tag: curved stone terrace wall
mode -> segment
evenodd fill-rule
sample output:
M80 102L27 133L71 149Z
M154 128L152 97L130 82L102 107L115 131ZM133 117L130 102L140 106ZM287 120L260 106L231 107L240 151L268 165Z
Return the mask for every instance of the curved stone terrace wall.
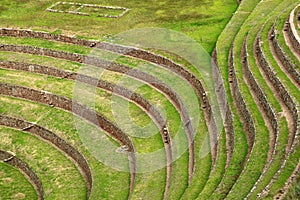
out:
M14 155L8 152L1 150L0 151L0 161L4 162L18 169L24 174L25 174L29 181L31 182L35 189L37 193L38 197L39 200L43 200L44 198L44 192L43 188L42 183L39 178L36 174L30 167L29 165L22 160L18 158Z
M56 135L56 134L42 127L32 123L19 119L3 115L0 115L0 125L9 127L20 130L26 132L27 132L53 144L54 146L63 152L75 161L76 165L80 167L80 170L87 184L88 194L87 196L89 197L92 189L93 181L91 171L89 166L86 160L82 154L64 140Z
M231 91L234 99L235 105L236 106L240 116L244 125L244 131L245 131L248 143L248 152L247 157L249 157L251 151L254 144L255 138L255 129L252 118L244 100L241 94L238 84L234 67L234 62L233 64L234 59L233 50L233 46L232 46L229 53L228 63L229 69L229 80L231 87Z
M275 26L272 26L270 33L269 41L271 44L278 58L282 64L282 65L292 78L294 81L300 85L300 76L299 72L295 69L295 65L294 64L286 54L279 44L278 41L277 36L277 31L275 30Z
M95 125L99 127L119 142L122 146L126 145L128 148L128 156L131 176L130 187L130 191L132 191L134 185L136 170L136 160L134 147L131 141L127 135L114 124L107 119L103 116L99 114L85 106L79 103L63 97L53 94L24 87L10 84L0 83L0 94L3 95L20 98L48 105L52 107L56 107L71 112Z
M224 125L226 136L226 141L227 157L226 164L225 168L227 168L231 160L234 149L234 133L233 118L232 114L231 109L227 100L226 92L224 86L222 77L221 77L218 65L217 56L217 52L215 48L212 55L212 62L213 60L212 66L212 70L215 82L215 87L217 88L216 92L219 104L220 103L224 105L219 106L224 109L224 110L220 112L226 115L222 116L224 120Z
M37 73L62 78L78 81L98 87L118 95L121 97L133 102L141 107L150 117L157 125L160 131L165 148L167 160L167 163L172 163L172 157L171 136L167 128L166 121L160 113L150 102L145 99L140 95L123 87L100 79L100 80L84 75L73 72L69 72L55 68L33 64L16 62L10 61L0 61L0 68L2 68L25 71L33 73ZM171 164L167 166L167 183L170 184L170 180L172 168Z
M255 41L254 47L255 49L255 55L260 66L263 70L270 81L278 93L278 94L281 99L285 104L293 117L294 127L292 131L291 130L290 135L289 137L293 138L293 141L294 141L298 127L298 111L296 105L291 97L273 71L270 66L266 59L260 45L261 38L260 40L260 35L258 35ZM292 143L291 143L289 148L291 148L293 142Z
M298 6L292 10L289 17L288 18L286 22L284 28L284 32L285 30L287 34L292 45L294 50L295 50L298 55L300 55L300 38L296 30L294 22L294 18L295 10Z
M12 29L2 28L0 31L0 36L25 37L37 38L69 43L83 46L92 47L96 47L104 50L126 55L136 58L151 62L170 69L184 78L194 87L199 98L202 103L202 107L205 108L204 112L206 116L208 126L211 133L217 133L216 123L212 113L210 105L205 95L203 96L205 92L201 82L191 73L183 68L183 67L173 62L168 59L163 57L144 50L113 44L102 42L89 40L79 39L74 37L70 37L61 35L51 34L44 32L38 32L30 30ZM212 149L212 153L214 158L216 157L216 153L213 153L216 151L217 139L217 135L211 135L211 144L213 145ZM82 60L82 58L78 56L78 61Z
M0 45L0 51L7 51L23 53L27 53L35 55L47 56L62 59L73 61L106 69L111 71L120 73L125 74L132 77L140 80L156 88L167 96L173 103L179 112L187 134L189 143L189 149L190 155L194 158L193 130L187 110L179 95L171 88L163 82L148 74L140 71L136 69L133 69L123 65L88 56L80 55L75 53L71 53L60 51L29 46L7 45ZM189 162L194 163L194 159ZM191 173L189 174L193 174L193 166ZM205 105L209 104L207 100Z
M268 155L266 163L264 168L261 174L248 194L247 197L248 198L256 188L257 184L261 181L271 164L273 160L273 156L276 152L277 147L278 135L279 130L278 129L278 125L276 116L272 108L268 102L266 97L264 93L255 79L250 69L248 61L247 52L247 36L245 36L243 44L241 54L242 65L244 77L248 81L250 88L253 92L256 97L257 100L259 105L259 109L265 114L266 118L263 118L271 125L268 128L270 132L270 148L268 152Z

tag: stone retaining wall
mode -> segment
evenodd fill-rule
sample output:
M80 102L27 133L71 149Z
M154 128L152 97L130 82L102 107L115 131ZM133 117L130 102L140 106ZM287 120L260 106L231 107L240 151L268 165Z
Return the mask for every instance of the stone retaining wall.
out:
M292 98L288 93L285 88L280 81L276 76L275 72L272 69L270 65L267 61L265 57L260 44L261 40L259 33L255 40L254 49L255 55L261 68L262 68L267 77L272 84L281 99L286 106L290 113L293 119L293 128L294 129L289 132L289 141L286 150L286 155L279 170L276 173L270 182L265 188L265 190L259 195L262 196L266 195L273 184L278 178L279 175L282 171L286 164L288 156L294 151L294 146L297 142L296 137L297 139L298 125L298 112L297 107ZM284 192L282 191L286 189L282 189L278 194L275 199L279 199L283 196ZM269 35L269 37L274 37L270 35Z
M103 116L90 109L83 105L69 99L56 95L49 93L47 93L20 86L13 85L2 83L0 83L0 94L14 97L26 99L32 101L37 102L55 107L60 108L73 113L78 116L84 119L101 128L111 136L117 140L122 145L126 145L128 148L128 156L130 168L131 178L130 187L130 191L134 190L133 189L136 172L136 158L134 152L134 147L131 141L127 135L114 124L107 119Z
M193 149L193 136L194 138L193 128L190 122L190 118L189 118L187 110L179 95L171 88L161 81L152 76L148 74L135 69L130 68L126 66L108 61L88 56L80 55L75 53L71 53L60 51L29 46L7 45L0 45L0 51L9 51L14 52L27 53L35 55L47 56L62 59L73 61L106 69L110 71L121 73L135 78L143 81L164 93L165 93L172 102L179 112L187 134L189 143L190 154L194 154ZM131 98L138 98L136 95Z
M92 185L93 183L91 171L88 164L86 160L74 147L70 145L64 140L59 137L54 133L44 128L34 124L18 119L3 115L0 115L0 125L9 127L21 130L22 131L30 133L38 137L51 143L55 146L60 150L66 154L75 161L78 166L79 166L84 178L85 178L87 185L88 193L88 197L89 197L92 189Z
M250 69L248 61L247 52L247 36L246 36L243 43L241 55L242 64L244 77L248 82L251 89L255 95L258 101L260 108L267 118L263 120L267 120L270 125L272 130L270 130L270 148L267 155L267 162L261 174L257 180L249 193L248 192L247 198L251 195L256 188L257 184L261 181L270 166L270 165L273 160L273 156L275 153L277 148L278 134L278 125L276 116L273 110L268 102L266 97L264 93L258 84L253 75Z
M271 27L269 41L273 47L275 53L282 64L282 65L292 78L292 79L300 85L300 75L297 70L294 69L296 68L294 64L289 58L284 51L280 46L278 42L277 37L278 36L275 30L275 27L273 26Z
M85 106L64 97L53 94L35 90L28 88L20 86L13 85L2 83L0 83L0 94L19 98L23 98L32 101L37 102L66 110L67 111L72 112L77 115L98 126L111 135L112 137L121 142L122 145L128 145L129 151L133 152L134 150L133 146L130 140L126 134L121 131L118 127L103 116L90 109Z
M296 51L299 56L300 54L300 39L296 30L294 22L294 17L295 9L292 10L289 17L286 22L284 27L284 31L286 31L290 41L292 45L294 50Z
M172 157L171 138L170 134L167 128L166 121L157 109L149 102L140 95L121 86L116 85L100 79L100 80L84 75L73 72L69 72L61 70L56 68L38 65L34 64L24 63L9 61L0 61L0 67L3 68L17 70L27 71L33 73L37 73L73 80L79 81L84 83L89 84L95 87L98 87L118 95L126 99L135 103L141 107L151 118L157 124L161 134L165 147L167 158L167 162L170 163L172 162ZM171 164L169 167L171 168Z
M0 36L25 37L37 38L56 41L74 44L83 46L92 47L97 47L97 48L133 57L147 61L157 64L172 70L173 71L183 77L189 82L190 82L195 89L198 96L202 103L202 107L205 108L204 112L206 116L206 121L210 131L211 135L211 144L216 144L211 147L215 150L212 150L213 157L215 158L216 152L215 154L217 143L217 135L212 134L217 132L216 123L212 113L210 104L207 100L206 96L202 97L205 91L200 81L192 74L186 70L184 68L165 58L143 50L134 48L128 47L107 43L96 41L80 39L74 37L70 37L61 35L52 34L44 32L38 32L30 30L13 29L3 28L0 31ZM78 55L76 58L72 57L72 61L77 61L82 62L83 57ZM65 57L66 58L70 56L62 52L60 59ZM59 52L53 53L57 56ZM186 127L186 129L191 129L191 127ZM51 54L46 54L47 56L51 56ZM186 118L183 122L187 122ZM127 72L126 69L123 73ZM190 134L189 138L192 138ZM103 62L103 67L105 66ZM178 103L176 107L178 107Z
M39 200L43 200L44 198L44 192L43 188L42 183L39 178L35 173L30 167L29 165L20 159L13 155L5 151L1 150L0 151L0 161L1 161L5 162L14 167L19 169L21 172L27 176L29 180L33 185L37 193L38 197Z
M10 61L0 61L0 67L2 68L25 71L33 73L37 73L56 77L68 79L81 82L97 87L101 88L107 91L111 92L135 103L148 113L151 117L158 125L159 129L163 129L164 126L166 126L166 121L156 108L139 94L127 89L127 88L118 85L99 79L93 78L89 76L80 74L74 72L70 72L51 67L33 64L25 63Z
M183 117L183 122L186 123L189 121L188 113L181 99L178 94L165 84L161 81L150 75L135 69L132 69L126 66L114 63L100 59L92 57L81 55L74 53L70 53L35 47L28 46L8 45L0 45L0 51L7 51L25 53L30 53L28 54L47 56L62 59L73 61L90 65L116 72L128 75L143 81L162 91L173 101L175 105L179 110ZM44 73L45 71L51 75L56 75L65 78L73 79L73 80L77 78L82 81L88 83L97 84L96 79L91 79L88 77L83 75L79 76L75 73L65 72L57 70L52 68L44 69L36 65L32 65L39 71ZM136 95L130 96L133 94L120 87L113 87L113 84L104 81L100 81L99 85L108 89L112 91L113 90L128 97L137 99L140 98ZM28 66L20 67L27 70ZM145 105L146 109L149 105Z
M274 197L274 199L279 200L286 199L285 197L288 192L289 192L293 185L297 185L297 178L300 177L300 161L299 161L292 174L288 179L284 186L279 191Z
M75 44L82 46L94 47L95 46L97 41L92 41L80 39L73 37L66 36L62 35L47 33L48 32L35 31L23 29L15 29L5 28L1 28L0 31L0 36L20 37L29 38L34 38L50 40L68 43Z
M215 84L216 92L219 104L223 104L219 108L224 109L220 112L224 115L222 117L224 120L224 125L226 136L227 160L226 163L226 168L227 168L231 160L232 155L234 150L234 133L233 118L232 114L227 98L226 92L224 86L222 77L221 77L218 65L217 56L217 52L215 48L212 55L213 64L212 62L212 67L213 77L215 81Z
M291 26L289 22L286 22L285 27L285 31L286 29L287 34L292 45L294 50L299 54L300 54L300 45L291 28Z
M232 46L229 53L228 65L229 67L229 81L231 84L231 89L234 100L236 106L242 121L244 125L244 131L245 131L248 143L248 156L251 151L254 144L255 138L255 130L252 118L244 100L242 97L238 84L237 78L236 77L236 73L234 67L234 63L233 46Z
M278 131L278 127L277 120L276 116L273 110L268 102L266 97L265 95L259 86L252 73L249 67L249 65L247 55L246 38L245 38L242 49L241 57L242 61L243 73L245 77L249 82L249 85L255 94L258 100L260 105L264 112L267 117L267 119L270 123L273 130L272 130L275 135L276 139L277 137ZM272 147L276 145L276 141L273 141Z
M289 136L290 138L291 136L293 140L293 142L296 135L298 125L298 113L296 105L293 100L280 81L276 76L266 59L260 45L261 38L260 40L260 35L258 35L255 41L254 47L255 55L259 64L261 68L264 72L269 80L272 84L281 99L287 107L289 111L293 117L293 123L294 127ZM290 146L292 145L291 143Z

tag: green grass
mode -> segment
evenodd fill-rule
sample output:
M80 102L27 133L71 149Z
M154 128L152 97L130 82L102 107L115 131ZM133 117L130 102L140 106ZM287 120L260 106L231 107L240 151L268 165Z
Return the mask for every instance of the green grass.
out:
M226 162L226 143L225 145L226 140L225 136L225 132L223 131L219 140L218 153L218 157L214 167L213 170L212 170L208 180L205 185L205 186L198 196L197 199L209 199L213 192L217 187L221 180L223 175L224 175Z
M209 177L211 169L212 158L210 153L205 154L201 153L204 151L205 153L205 148L209 148L210 144L209 145L208 133L207 128L204 121L202 121L200 125L201 126L199 129L200 131L196 134L195 139L195 168L193 178L191 183L189 186L184 192L181 198L184 199L196 199L196 198L200 192L204 187Z
M61 42L50 41L42 39L30 38L21 38L11 37L1 36L0 38L0 42L1 44L20 45L34 46L43 48L61 51L64 51L74 53L82 54L86 55L90 53L91 52L91 48L89 48L77 45L61 43Z
M156 193L160 194L164 191L159 192L158 193L159 189L164 189L160 186L164 184L165 170L163 169L158 171L144 174L138 174L137 185L134 192L137 196L142 196L145 189L151 186ZM40 83L35 76L31 74L25 75L30 79L27 81L23 79L23 82L18 81L23 85L28 86L35 88L34 82L39 82L39 83L39 87L56 94L61 94L60 91L65 91L64 96L69 96L68 91L66 86L68 81L52 81L56 84L49 85L49 80L44 81L44 83ZM156 134L152 137L146 139L148 140L132 137L132 138L136 148L137 152L141 153L145 153L154 151L163 148L160 134ZM185 154L177 161L173 163L173 169L174 179L171 183L176 183L177 180L183 181L183 178L186 183L187 171L187 166L188 160L183 160L188 158L188 154ZM102 97L100 106L102 107L96 106L96 110L102 113L106 113L107 117L111 114L111 110L108 109L105 105L103 97L105 95L98 95ZM15 83L18 79L9 78L19 73L8 71L8 74L5 74L3 82ZM170 130L172 133L176 133L176 121L181 120L178 117L177 120L172 122L169 119L170 126ZM173 106L170 107L172 114L169 114L169 110L167 109L167 114L174 117L167 117L173 119L176 115L176 111ZM60 82L61 82L63 86L57 85ZM179 176L179 173L183 173L184 175ZM156 184L151 184L154 180ZM43 87L49 86L47 89ZM64 90L62 90L62 86L64 88ZM112 120L114 118L111 116ZM175 190L174 192L179 192ZM175 187L178 189L178 186ZM100 100L97 101L100 102Z
M114 10L114 9L101 8L85 7L79 10L79 12L82 12L87 13L94 16L105 15L117 16L123 13L125 11L123 10L118 9Z
M249 41L249 44L253 44L254 38L256 34L255 33L258 29L253 28L253 25L250 23L252 26L252 29L250 33L249 34L250 38L252 37L253 39ZM281 120L282 122L278 121L280 122L279 124L281 128L280 130L283 131L280 133L285 133L287 129L286 124L285 122ZM278 110L278 105L276 105L276 101L270 99L270 95L271 93L269 91L269 95L267 94L268 101L276 108L276 106ZM258 19L258 15L254 15L253 13L253 23L255 20L255 24L259 24ZM273 5L268 2L268 6L264 7L266 8L270 8L271 5ZM257 78L257 79L261 84L262 77L261 78ZM281 80L285 80L282 82L286 82L284 81L288 79L286 77L281 79ZM271 172L272 175L272 171L273 169L273 172L276 171L276 168L275 169L273 168L270 172ZM258 76L259 72L255 73L255 71L254 69L254 74L256 74L256 76ZM279 145L279 150L281 150L281 152L283 148L282 146L280 147ZM251 53L249 53L249 57L252 58ZM278 8L278 12L283 9ZM238 42L238 46L241 46L241 41L239 44ZM293 94L297 94L296 91L297 93L296 89ZM271 175L269 173L269 180L271 177ZM265 47L267 45L266 42L264 43ZM264 13L261 11L257 12L260 13ZM277 168L278 166L278 159L277 161ZM288 4L285 5L289 5L287 2L284 2ZM284 7L284 4L281 5ZM267 13L268 13L268 11L264 12ZM278 71L275 72L279 73ZM275 13L274 13L275 15L277 14ZM267 41L266 38L265 41ZM249 102L248 99L247 102ZM260 187L263 188L263 186ZM232 193L235 194L235 192ZM251 63L251 58L250 61ZM283 180L285 179L280 179ZM239 190L241 189L240 187ZM288 85L290 85L289 83ZM284 136L283 138L285 138ZM275 164L275 168L276 166ZM282 139L281 140L282 142ZM249 185L249 182L248 183Z
M290 200L295 199L299 199L300 197L299 190L300 192L299 183L300 181L298 177L296 180L296 184L295 184L291 187L289 191L285 197L286 199Z
M76 168L75 164L68 159L59 151L49 144L42 141L35 137L23 132L0 126L1 138L1 148L7 151L11 151L15 153L18 157L29 165L32 169L39 177L43 185L45 193L45 198L48 199L69 198L84 199L86 198L86 187L83 178L79 172Z
M31 199L37 199L37 195L35 190L34 188L24 175L17 169L8 164L0 162L0 180L1 194L1 198L6 199L20 199L24 198Z
M151 2L139 2L137 5L136 1L126 2L122 1L122 6L133 9L128 14L118 20L110 19L104 19L93 17L84 17L72 15L55 13L50 13L42 11L49 6L55 1L41 1L36 3L21 1L13 2L3 1L4 6L2 7L1 18L3 22L3 26L11 26L24 28L30 27L36 30L47 30L55 33L72 34L76 33L77 37L102 38L133 28L152 26L170 28L187 33L188 35L201 42L206 49L210 52L214 45L216 39L231 14L236 7L236 1L232 0L228 1L216 1L212 4L209 2L191 2L187 4L186 2L172 2L170 1L162 2L158 5ZM66 46L51 42L29 39L15 41L14 37L9 43L28 45L41 46L48 48L86 54L86 49L68 45ZM180 182L186 180L186 173L187 155L185 154L180 161L175 162L173 167L174 171L174 177L176 177L175 171L179 171L183 174L173 181ZM28 59L36 59L33 61L42 64L46 61L50 63L54 62L64 68L68 68L72 71L79 67L77 64L64 61L67 64L61 64L61 60L58 61L53 59L34 56L29 56ZM168 117L168 123L171 124L170 130L173 135L176 129L174 122L180 120L177 113L174 121L169 120L169 116L175 116L175 110L170 105L167 109ZM46 86L47 81L57 81L47 76L47 80L37 80L38 87L44 86L45 90L48 90ZM184 184L182 189L175 190L171 190L175 198L177 191L180 195L185 188ZM102 3L118 6L121 1L110 1ZM108 73L107 80L119 81L114 76ZM140 113L141 111L131 104L133 113ZM144 188L151 186L150 181L139 189L145 192ZM33 25L31 20L33 16L43 16L36 19ZM97 108L104 112L108 112L102 106ZM134 121L141 125L143 120ZM11 81L16 80L18 77L12 77ZM29 55L20 54L16 54L25 57ZM64 90L62 86L57 90ZM213 12L216 13L216 16L210 14ZM5 58L9 55L3 53ZM154 176L159 177L160 172ZM212 35L215 39L210 39ZM144 118L145 122L149 120ZM121 191L120 195L125 193ZM55 19L56 23L52 23ZM182 23L183 19L186 22ZM151 188L158 188L154 186ZM147 191L150 191L148 187Z
M61 3L53 7L52 8L52 9L57 10L68 12L68 11L72 11L80 7L80 5L78 5L64 4Z
M36 30L46 30L52 32L56 30L60 30L65 34L91 38L103 39L127 30L146 27L156 27L167 28L182 32L193 38L201 44L209 52L211 52L219 35L233 13L237 6L236 0L222 0L208 1L204 0L198 1L173 1L169 0L157 2L153 0L143 2L135 0L127 1L115 0L111 1L105 0L100 2L95 0L73 0L72 2L86 3L125 7L131 9L125 16L115 19L102 18L95 15L89 17L67 14L46 12L45 9L58 1L54 0L29 0L31 1L17 0L12 2L8 0L3 0L0 4L0 16L3 27L11 27L32 28Z
M274 183L271 188L268 197L272 197L277 194L280 189L284 186L286 180L287 180L294 170L296 165L298 164L299 160L300 152L300 148L298 144L295 149L295 152L287 159L287 163L285 167L281 173L279 174L278 178ZM293 185L295 186L297 183L297 182Z
M298 161L298 157L296 156L299 155L299 147L300 146L296 145L295 150L288 159L287 164L283 171L275 182L275 183L271 188L271 195L275 195L275 192L281 188L283 186L289 175L287 174L291 174L292 170L296 165ZM297 105L299 105L299 99L300 97L299 90L297 89L286 75L286 74L282 72L282 71L276 63L274 59L270 58L269 61L272 65L275 72L276 72L277 76L282 82L291 96L292 96ZM295 4L285 4L289 6L284 13L281 13L280 19L277 23L276 27L282 27L284 22L283 19L285 19L285 16L289 14L290 10L292 10L295 5L296 7L296 2L293 3ZM278 36L282 39L282 34ZM282 40L278 40L281 42L282 42Z

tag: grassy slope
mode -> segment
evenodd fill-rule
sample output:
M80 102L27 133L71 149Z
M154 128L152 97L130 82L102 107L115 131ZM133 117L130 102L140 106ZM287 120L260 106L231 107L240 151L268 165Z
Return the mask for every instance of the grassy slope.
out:
M214 3L201 3L192 1L187 4L186 2L162 2L158 4L150 3L140 3L138 4L134 1L130 2L118 1L103 2L103 4L116 5L122 4L122 6L139 8L135 9L123 18L116 20L93 18L82 18L78 16L70 15L61 16L60 14L44 12L41 8L47 8L53 1L40 1L37 3L28 2L20 0L15 2L6 1L2 1L0 10L2 10L0 16L4 26L20 27L25 28L31 27L35 29L53 31L59 29L63 29L62 31L58 30L57 33L62 32L68 34L74 34L83 36L97 38L100 34L100 38L106 35L111 35L131 28L151 26L155 26L171 28L186 33L191 36L199 42L210 52L214 45L215 41L228 19L232 12L236 7L236 1L232 0L222 1L214 1ZM32 15L38 15L43 17L37 17L32 21ZM167 5L171 9L166 9ZM76 67L76 63L71 65ZM43 58L44 61L49 58ZM69 50L73 51L73 47ZM93 1L88 2L93 4ZM81 51L74 50L81 53ZM26 4L25 6L21 4Z
M270 1L266 2L261 2L251 14L247 20L241 28L237 36L235 43L235 55L236 53L235 61L235 65L237 72L237 76L240 80L241 92L250 111L252 115L253 120L256 130L256 134L255 143L252 151L246 166L245 167L243 172L232 189L230 194L229 194L228 198L234 198L240 196L245 197L250 190L252 186L256 181L260 175L263 168L265 164L269 147L269 138L268 131L266 127L263 122L263 119L249 91L249 89L242 80L242 74L240 54L243 40L248 31L252 29L253 30L252 34L256 35L255 34L266 19L266 16L275 8L280 1Z
M224 176L221 182L212 197L217 199L224 198L234 184L238 174L241 173L243 161L244 161L247 151L247 142L244 133L242 125L238 117L236 108L235 108L229 87L228 76L228 60L229 50L232 43L240 27L259 1L251 1L243 0L237 11L233 16L231 20L222 33L219 38L217 43L218 61L221 74L224 80L224 84L227 92L227 96L229 104L233 113L233 117L235 132L234 142L235 148L230 165L226 171Z
M7 151L11 151L15 153L21 159L29 165L32 169L39 177L43 185L45 193L45 198L49 199L66 198L73 197L71 198L82 199L86 198L86 189L85 184L83 178L72 162L68 159L59 151L52 146L42 141L35 137L25 133L8 128L4 127L0 127L1 137L1 148Z
M91 167L94 180L92 198L117 199L125 199L128 194L129 174L124 172L120 172L103 165L90 154L82 143L79 137L78 130L74 126L74 118L72 114L57 109L53 109L47 106L21 100L1 96L1 113L7 114L11 116L17 116L28 121L35 122L39 125L45 127L59 135L59 136L78 148L79 150L86 158ZM85 127L89 132L102 135L106 135L93 126L87 124ZM116 191L113 193L110 191Z
M158 2L154 0L148 1L141 1L133 0L129 1L115 0L110 1L104 0L100 2L96 0L74 0L71 2L91 3L104 5L119 6L130 8L130 12L123 17L118 19L111 19L95 17L84 17L75 15L45 12L44 10L57 1L55 0L29 0L31 1L18 0L14 1L4 0L0 2L0 16L3 27L14 27L31 28L41 30L46 30L60 32L67 34L97 38L104 38L128 30L135 28L150 27L160 27L173 29L184 33L198 41L207 51L211 52L220 33L236 8L237 4L235 0L219 0L209 1L205 0L195 1L175 1L167 0Z
M166 71L148 64L146 68L142 68L141 70L160 78L175 89L187 103L187 105L192 105L189 103L194 96L193 92L187 93L190 89L186 87L186 83L180 79ZM168 124L170 124L170 130L173 135L178 131L174 127L178 124L180 120L177 116L177 114L173 106L169 104L165 98L160 94L156 92L149 87L144 85L141 89L136 90L145 96L156 106L164 108L167 112ZM45 46L48 48L72 52L79 52L85 54L88 48L82 48L75 45L73 49L59 42L53 42L37 39L30 39L26 38L18 39L7 37L2 37L0 42L7 44L18 44L40 46ZM7 59L12 60L25 61L33 63L42 63L40 59L47 59L47 65L54 65L64 69L65 65L58 64L54 59L30 55L1 52L1 58L7 60ZM142 140L132 137L133 141L136 143L137 151L140 152L149 152L156 149L162 148L161 143L161 139L159 135L155 135L155 137L147 138L147 140ZM187 154L184 154L181 162L179 159L173 166L174 171L173 172L172 183L181 182L186 182L187 160ZM102 103L98 106L99 111L104 112L104 115L112 120L116 119L112 116L109 104L110 104L110 96L103 91L98 94L106 99L101 98ZM123 57L118 57L117 62L125 64L131 67L146 66L145 62ZM56 90L52 93L59 93L63 86L41 83L42 80L38 80L36 84L37 88L41 87L45 90L56 88ZM9 71L4 74L3 81L8 81L9 79L12 84L23 74L19 75ZM106 72L101 77L102 79L118 83L119 76L114 73ZM179 196L185 188L187 186L183 185L181 191L176 184L172 184L170 192L170 196ZM143 115L136 115L140 118L133 117L133 121L143 125L147 125L149 121L144 113ZM23 80L22 85L27 85L32 82L32 75L26 73L27 78ZM140 109L132 104L130 104L130 108L132 108L134 113L143 113ZM61 82L58 84L63 84L64 80L56 79L49 77L45 81L52 81L50 80ZM198 114L194 107L189 106L189 110L195 114ZM105 53L107 59L115 57L110 53ZM124 100L118 97L118 104ZM73 71L79 68L76 65L72 70ZM73 86L67 80L69 87ZM132 86L133 79L129 82ZM72 63L67 61L62 61L65 63ZM172 187L176 187L176 190L172 190ZM144 177L154 177L149 175L148 175ZM66 92L70 94L70 89ZM199 145L201 145L202 141L199 141ZM154 145L154 149L150 147ZM68 95L64 92L63 95ZM155 100L160 98L160 101ZM103 52L97 52L99 53L103 54ZM146 183L145 179L142 180ZM17 57L13 55L18 55Z
M255 198L258 191L262 191L266 185L270 180L275 173L278 170L283 158L285 151L285 146L287 143L287 135L283 133L287 133L288 131L286 119L280 118L281 117L278 118L279 130L278 141L277 152L271 165L261 182L253 193L252 197ZM273 24L274 19L279 15L277 14L282 14L283 7L284 8L292 7L292 6L294 2L290 2L286 1L282 3L273 11L272 16L267 23L266 23L262 32L262 40L265 42L261 45L264 51L266 57L271 64L273 68L276 72L277 76L282 82L283 84L288 79L279 68L276 63L271 53L268 40L268 33L271 28ZM277 113L282 111L282 110L277 108L279 105L276 106L276 102L275 102L270 99L270 94L266 94L269 102L273 107ZM263 78L256 78L258 79L261 83ZM254 70L253 68L252 71ZM280 76L278 75L281 74Z
M272 197L283 186L285 182L292 172L297 164L299 160L300 151L299 150L299 144L295 146L295 150L291 155L287 161L286 167L284 169L277 180L276 180L274 184L271 188L271 191L269 197ZM276 63L274 59L270 58L269 57L269 62L272 64L273 68L276 73L278 78L281 80L283 84L286 88L289 93L293 98L299 109L299 103L300 95L299 91L293 84L290 80L282 71ZM284 20L291 10L298 4L299 4L299 0L298 2L294 2L289 4L287 4L285 12L281 12L282 16L280 16L280 19L277 25L277 29L280 30L282 29L284 22ZM283 46L282 34L280 34L279 37L279 42L284 48L285 52L288 52L289 57L293 59L289 53L290 53L289 49L284 45ZM295 60L295 64L300 62Z
M1 162L0 165L0 185L1 191L0 189L1 194L1 198L6 199L13 199L22 198L24 197L28 199L37 199L37 195L35 189L22 173L17 169L14 168L10 165ZM7 192L2 192L5 191Z
M28 73L5 70L1 70L2 82L17 83L29 87L46 90L56 94L64 95L70 98L72 94L73 85L71 81L54 78L45 76L35 75ZM168 119L168 122L171 133L176 133L180 120L174 107L160 94L148 86L144 86L140 93L147 95L151 102L157 106L164 108ZM156 194L162 194L163 192L161 185L164 185L165 170L160 170L154 173L140 175L137 180L137 186L134 193L138 196L146 196L143 194L144 188L155 187ZM157 134L145 140L132 137L133 141L136 145L137 151L141 153L145 153L157 150L163 148L161 138L159 134ZM96 109L105 115L105 116L114 121L115 119L112 114L111 105L111 95L103 91L98 91L98 95L96 102ZM174 169L172 182L175 183L179 181L182 182L187 182L187 154L185 154L178 161L174 162L173 169ZM138 120L145 125L149 120L139 108L131 103L131 112L140 113L137 119L136 115L134 118ZM185 185L181 185L181 190L176 186L177 190L171 190L170 195L179 196L185 188ZM124 101L120 98L114 97L117 102ZM156 99L160 99L160 102L157 102ZM114 77L114 72L110 74ZM27 78L20 79L20 77L25 77ZM153 180L156 184L152 184ZM172 187L176 185L172 185Z

